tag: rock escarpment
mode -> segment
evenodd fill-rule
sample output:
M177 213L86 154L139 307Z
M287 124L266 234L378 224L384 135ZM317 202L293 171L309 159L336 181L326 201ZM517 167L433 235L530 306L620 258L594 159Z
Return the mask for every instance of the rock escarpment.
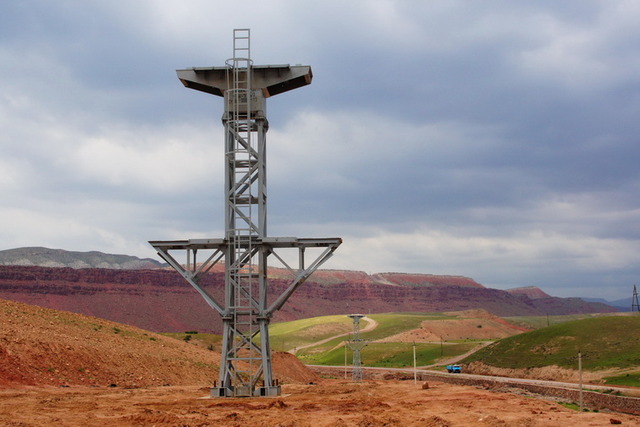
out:
M136 326L156 332L183 332L188 330L221 333L222 325L219 315L210 308L196 291L176 272L162 269L144 270L82 269L21 266L0 266L0 298L99 317ZM399 312L437 312L481 308L500 316L589 313L615 311L612 307L597 303L588 303L576 298L529 298L525 295L514 295L505 291L487 288L469 278L418 274L385 273L374 275L357 272L323 270L316 273L300 287L276 315L273 321L290 320L331 314ZM206 276L200 284L215 298L222 302L224 289L224 273L217 271ZM279 295L290 284L284 272L273 270L269 283L270 295Z

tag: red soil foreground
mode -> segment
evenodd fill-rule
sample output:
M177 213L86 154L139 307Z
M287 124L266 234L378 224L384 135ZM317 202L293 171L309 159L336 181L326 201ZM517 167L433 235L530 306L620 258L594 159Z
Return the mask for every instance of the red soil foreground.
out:
M283 382L283 396L270 398L208 398L208 386L217 375L218 353L194 345L128 326L95 318L0 300L0 426L253 426L312 427L335 426L496 426L606 426L614 419L625 425L640 425L640 418L629 415L600 413L582 413L567 409L553 401L436 382L425 389L412 381L378 380L355 384L339 380L321 379L290 354L275 352L273 362L275 376Z
M17 388L0 390L0 424L6 426L236 426L286 426L293 427L356 426L360 427L389 426L485 426L496 427L519 426L523 427L562 426L604 426L619 422L623 425L636 426L640 424L640 419L629 415L602 413L581 413L546 400L441 383L430 383L428 390L410 381L368 381L358 384L335 380L323 380L314 385L291 384L283 385L283 396L270 398L203 398L209 394L207 387L189 386L154 387L134 389L74 386L66 388L42 387Z

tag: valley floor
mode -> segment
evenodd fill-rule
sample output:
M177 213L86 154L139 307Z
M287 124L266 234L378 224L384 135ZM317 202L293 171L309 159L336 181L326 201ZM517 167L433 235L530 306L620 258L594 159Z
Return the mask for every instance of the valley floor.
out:
M133 389L96 387L28 387L0 389L0 425L13 426L39 426L48 425L71 426L127 426L144 425L167 426L315 426L515 426L538 427L563 425L598 426L611 425L611 419L619 420L624 425L638 425L639 417L621 414L597 413L580 413L550 401L431 381L426 389L412 381L367 381L358 384L337 380L323 380L315 385L284 384L282 397L243 399L207 399L208 388L193 386L154 387Z

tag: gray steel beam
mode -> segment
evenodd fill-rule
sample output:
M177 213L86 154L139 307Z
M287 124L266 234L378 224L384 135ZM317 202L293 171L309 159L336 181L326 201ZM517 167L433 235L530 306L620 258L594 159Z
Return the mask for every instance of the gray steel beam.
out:
M253 73L251 89L260 89L266 98L311 84L313 74L310 66L297 65L293 66L287 64L280 65L252 66ZM231 88L227 79L228 67L194 67L175 71L178 77L185 87L219 96L224 96L224 92Z

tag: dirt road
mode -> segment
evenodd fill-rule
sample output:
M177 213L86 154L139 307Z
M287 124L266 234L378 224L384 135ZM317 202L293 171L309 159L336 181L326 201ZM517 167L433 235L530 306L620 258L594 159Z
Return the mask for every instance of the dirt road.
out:
M487 346L493 343L493 341L486 341L479 344L467 352L463 354L449 358L445 359L441 359L437 361L438 362L433 364L420 367L424 369L433 367L438 366L453 364L457 363L462 360L474 353Z
M430 383L428 390L410 381L367 381L357 384L336 380L324 380L316 385L283 385L283 397L246 399L237 398L217 399L202 398L208 394L207 387L157 387L136 389L75 387L63 388L50 387L9 389L0 390L0 425L7 426L153 426L288 426L293 427L372 426L476 426L499 427L516 426L535 427L560 426L608 426L613 418L625 425L638 425L640 419L631 415L599 413L582 413L565 408L554 402L436 382Z
M295 356L299 350L316 346L323 344L337 338L345 336L349 336L352 332L347 332L332 336L322 340L318 341L305 345L297 347L287 351ZM368 332L375 329L378 325L378 322L366 316L361 319L368 322L366 326L359 331L362 332ZM340 347L344 345L344 343L340 343L337 347Z
M534 379L505 377L490 375L464 374L466 373L453 374L447 373L441 370L434 370L419 368L414 371L419 375L427 375L431 377L442 378L442 381L446 382L448 378L456 378L476 380L485 380L493 382L509 384L527 384L576 390L580 388L579 383ZM627 396L636 397L640 397L640 388L609 385L602 385L585 383L582 388L587 391L614 392ZM366 378L380 378L383 373L398 373L413 374L414 370L410 368L368 367L363 367ZM344 371L344 366L310 365L306 365L310 368L320 374L336 375Z

